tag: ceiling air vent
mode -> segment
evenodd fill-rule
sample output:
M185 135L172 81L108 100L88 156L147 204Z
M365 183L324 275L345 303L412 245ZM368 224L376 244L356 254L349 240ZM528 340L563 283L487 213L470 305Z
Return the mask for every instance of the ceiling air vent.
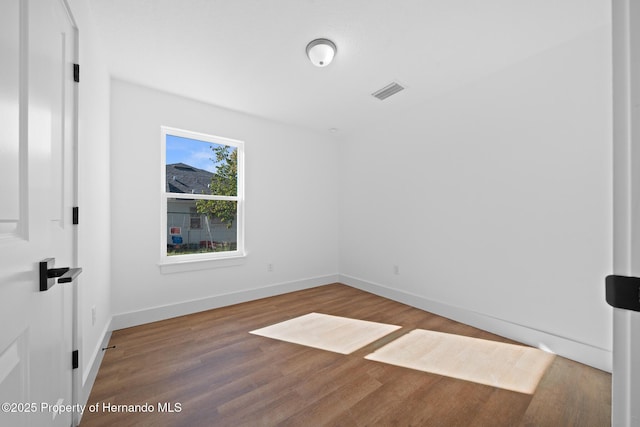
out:
M392 83L377 91L372 94L374 97L380 99L378 100L383 100L403 90L405 88L395 82Z

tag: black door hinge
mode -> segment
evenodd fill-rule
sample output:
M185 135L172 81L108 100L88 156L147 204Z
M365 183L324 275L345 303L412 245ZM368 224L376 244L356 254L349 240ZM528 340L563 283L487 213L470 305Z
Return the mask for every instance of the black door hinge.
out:
M640 311L640 278L615 275L606 276L606 302L613 307L636 311Z
M74 225L78 225L79 223L79 207L73 207L72 210L72 224Z
M73 68L74 82L79 82L80 80L80 68L79 64L73 64Z
M72 353L72 367L73 369L77 369L79 366L79 352L78 350L74 350Z

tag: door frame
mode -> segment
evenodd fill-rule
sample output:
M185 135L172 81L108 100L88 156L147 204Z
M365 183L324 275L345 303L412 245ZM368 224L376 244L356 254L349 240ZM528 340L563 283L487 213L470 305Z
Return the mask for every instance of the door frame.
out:
M613 275L640 276L640 109L640 33L640 3L635 0L612 0L613 101L613 259ZM640 366L632 362L640 360L640 313L628 310L613 308L612 398L612 426L640 426L640 383Z

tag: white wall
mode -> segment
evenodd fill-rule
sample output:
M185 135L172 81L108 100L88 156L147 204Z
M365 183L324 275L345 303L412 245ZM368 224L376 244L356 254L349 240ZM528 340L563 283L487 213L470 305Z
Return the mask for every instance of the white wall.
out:
M95 370L102 356L102 343L110 328L111 310L110 210L109 149L109 116L110 80L96 33L91 12L86 1L68 0L79 30L79 62L81 66L81 79L79 89L78 180L78 199L80 210L80 223L78 227L78 265L84 269L78 278L81 343L79 347L84 393L81 399L87 399L95 374ZM96 307L96 322L92 321L91 307Z
M464 312L502 324L496 330L525 342L530 341L610 370L611 312L604 299L604 277L612 271L612 174L610 28L601 28L446 94L385 123L374 125L347 142L341 150L341 272L344 281L421 306L437 307L443 314L461 318ZM541 343L538 331L552 342L557 338L565 344ZM394 274L393 266L399 266L399 274Z
M112 264L114 328L126 326L315 285L329 283L337 278L338 268L338 201L337 144L331 138L113 79L111 86L111 138ZM162 274L158 266L160 251L160 125L211 134L245 141L246 191L245 228L247 257L243 265L168 274ZM273 272L268 271L267 264L273 264Z

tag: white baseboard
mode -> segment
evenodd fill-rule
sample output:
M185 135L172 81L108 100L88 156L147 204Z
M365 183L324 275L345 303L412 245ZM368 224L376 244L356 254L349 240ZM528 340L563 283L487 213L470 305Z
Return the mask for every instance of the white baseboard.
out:
M339 275L327 275L288 282L230 293L194 300L125 313L115 314L112 321L112 330L121 329L203 311L282 294L319 286L337 282Z
M608 372L612 372L612 355L611 351L580 342L548 332L538 330L480 313L442 303L417 295L346 275L339 275L338 282L436 314L507 338L548 351L567 358Z

